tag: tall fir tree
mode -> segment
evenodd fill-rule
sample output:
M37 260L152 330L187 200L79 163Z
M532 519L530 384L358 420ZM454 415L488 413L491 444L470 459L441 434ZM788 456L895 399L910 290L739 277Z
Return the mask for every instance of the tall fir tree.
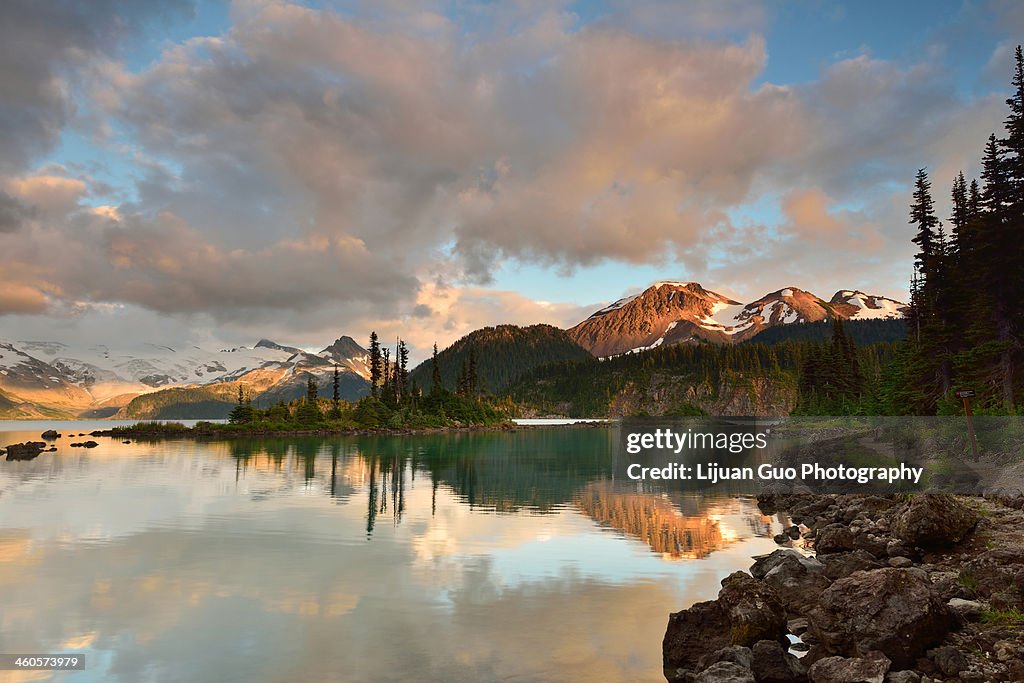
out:
M438 392L443 388L442 383L440 367L438 356L438 349L436 341L433 346L433 351L431 360L432 366L431 387L430 391L432 394Z
M370 372L371 396L377 398L382 377L382 368L381 347L376 332L372 331L370 335L369 351L370 353Z

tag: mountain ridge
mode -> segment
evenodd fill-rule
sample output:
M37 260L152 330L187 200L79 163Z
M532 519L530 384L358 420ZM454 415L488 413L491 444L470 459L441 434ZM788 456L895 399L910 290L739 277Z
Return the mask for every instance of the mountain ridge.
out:
M850 319L900 318L906 309L904 303L879 295L870 295L856 289L840 289L828 301L796 286L783 287L746 304L705 288L698 282L660 281L654 283L638 294L624 297L596 311L587 318L567 330L569 337L596 356L605 357L651 349L663 345L700 341L716 343L737 343L750 339L769 327L794 323L811 323L833 318Z

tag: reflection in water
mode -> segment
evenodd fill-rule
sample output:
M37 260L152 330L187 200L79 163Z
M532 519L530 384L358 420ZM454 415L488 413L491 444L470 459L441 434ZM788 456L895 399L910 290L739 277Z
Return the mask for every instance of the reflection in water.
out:
M596 428L388 438L276 439L200 443L190 441L122 444L106 440L87 454L59 440L59 451L31 461L0 464L0 652L82 651L90 664L74 681L400 681L558 680L660 681L660 641L668 612L714 595L720 579L771 547L772 525L747 498L704 498L671 488L638 491L633 483L613 482L613 441L609 430ZM7 433L8 444L33 435Z
M665 495L631 492L617 492L613 482L594 482L587 485L578 497L579 509L596 521L635 537L648 544L657 553L676 559L700 559L723 546L740 538L736 531L722 524L722 514L735 512L735 506L729 501L715 500L709 505L700 505L699 509L687 515ZM747 528L755 535L766 535L770 527L770 519L756 513L756 507L754 512L744 515ZM700 499L691 497L689 502L705 503Z

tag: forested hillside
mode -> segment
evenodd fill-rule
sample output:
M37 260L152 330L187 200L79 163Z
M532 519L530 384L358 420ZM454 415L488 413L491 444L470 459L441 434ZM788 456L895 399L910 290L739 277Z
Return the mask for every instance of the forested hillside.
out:
M858 320L854 319L844 322L846 332L858 346L862 346L882 342L895 342L906 338L906 321L902 319L880 319ZM785 341L804 341L827 342L831 340L833 333L833 326L829 320L810 323L797 323L765 329L746 343L775 344Z
M476 391L494 394L503 391L525 373L541 365L552 362L591 359L591 354L570 339L564 331L549 325L539 324L524 327L509 325L482 328L471 333L435 355L441 384L450 391L458 391L461 377L464 384L470 373L474 373ZM429 391L433 384L434 359L429 359L410 372L410 380L424 391Z

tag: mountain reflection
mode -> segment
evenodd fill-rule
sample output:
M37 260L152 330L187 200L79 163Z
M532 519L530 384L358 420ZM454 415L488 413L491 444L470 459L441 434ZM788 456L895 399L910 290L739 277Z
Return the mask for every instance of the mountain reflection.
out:
M531 430L510 434L468 434L338 439L298 438L231 441L227 446L236 463L238 477L251 468L289 469L300 474L308 486L317 485L329 496L343 502L357 494L365 496L366 535L372 537L375 527L384 519L399 525L407 509L407 488L424 481L430 486L431 515L436 511L437 491L442 488L470 508L504 514L547 514L568 508L578 510L599 524L641 540L655 552L671 559L699 559L741 537L768 537L771 522L748 504L739 516L735 498L707 498L677 490L623 491L612 477L613 444L606 430ZM721 519L730 516L728 525Z

